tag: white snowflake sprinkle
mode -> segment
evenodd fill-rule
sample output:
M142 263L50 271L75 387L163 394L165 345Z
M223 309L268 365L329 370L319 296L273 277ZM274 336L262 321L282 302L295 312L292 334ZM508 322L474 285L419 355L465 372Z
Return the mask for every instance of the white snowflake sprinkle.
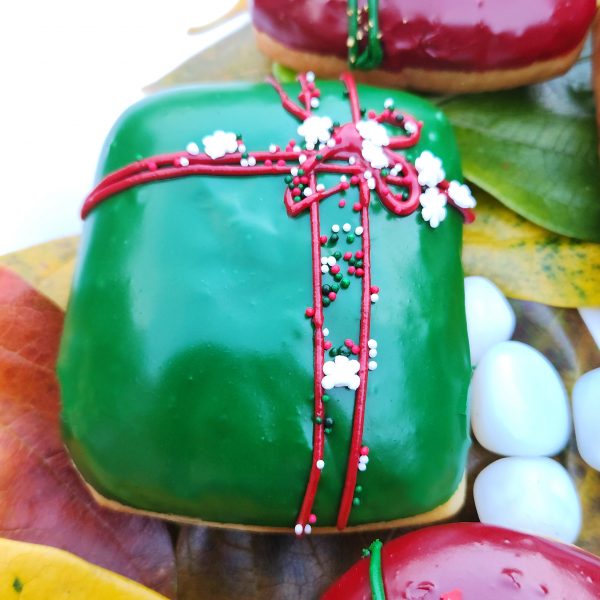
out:
M364 121L360 121L355 125L358 131L363 140L367 140L379 146L387 146L390 142L387 131L383 125L372 119Z
M445 172L442 167L442 160L435 156L429 151L423 151L419 157L415 161L415 166L419 174L418 177L418 181L421 186L426 186L432 188L436 187L439 183L445 179Z
M335 387L347 387L352 390L356 390L360 384L360 378L358 372L361 366L357 360L350 360L347 356L337 355L333 361L326 361L323 366L324 377L322 378L321 385L325 390L329 390Z
M315 145L319 143L327 143L331 137L330 129L332 128L333 123L330 117L324 116L315 116L313 115L304 120L304 121L297 129L298 134L303 137L306 143Z
M420 202L422 207L422 216L425 221L427 221L432 228L437 228L441 222L445 219L447 212L446 206L447 200L445 194L441 193L437 188L430 188L420 195Z
M206 136L201 140L206 154L213 159L221 158L227 154L235 153L238 149L236 134L229 132L225 132L221 130L217 130L211 135Z
M458 206L465 209L471 209L476 206L476 202L469 187L465 184L461 184L457 181L451 181L447 191L449 196L456 204Z

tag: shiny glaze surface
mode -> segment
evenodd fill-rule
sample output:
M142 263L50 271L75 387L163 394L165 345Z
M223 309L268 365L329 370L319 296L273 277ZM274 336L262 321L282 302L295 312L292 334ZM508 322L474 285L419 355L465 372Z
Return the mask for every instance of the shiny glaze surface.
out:
M463 600L595 600L600 597L600 559L575 547L506 529L475 523L456 523L417 530L385 544L381 553L386 599L439 600L442 595L459 589ZM369 558L358 562L336 582L323 596L323 600L370 600Z
M303 315L312 298L310 224L306 213L290 219L282 202L285 183L282 176L240 177L193 177L135 187L104 202L87 217L59 360L65 439L78 469L99 492L126 505L217 522L292 527L307 480L312 444L313 343L311 323ZM375 197L371 205L372 277L382 296L372 313L372 336L379 342L378 368L369 378L364 441L369 445L371 462L358 481L364 488L361 505L353 509L349 525L399 518L427 511L446 501L456 489L464 471L468 440L466 396L470 372L461 263L462 216L452 209L438 229L433 231L417 213L403 218L390 214ZM218 129L242 133L249 150L266 149L272 143L284 146L296 133L298 122L284 111L272 87L258 85L182 89L149 98L126 113L108 137L98 177L140 158L180 150ZM335 525L349 443L354 393L346 388L335 388L326 413L336 422L326 440L325 463L315 509L319 525ZM426 122L418 151L428 148L443 159L448 178L460 178L459 158L449 124L433 106L413 96L394 91L395 106ZM325 324L335 345L358 334L360 282L356 279L325 312ZM319 82L323 100L317 113L345 123L350 117L341 82ZM334 197L320 203L321 229L327 233L333 223L357 223L350 191L343 210ZM362 106L380 109L391 92L360 86ZM342 239L338 246L342 251L359 249ZM299 87L287 86L293 96Z
M526 66L534 62L553 59L574 50L582 40L591 23L597 5L594 0L379 0L379 19L385 58L380 68L394 71L407 67L428 69L481 71ZM347 57L347 0L253 0L252 14L255 28L292 49Z

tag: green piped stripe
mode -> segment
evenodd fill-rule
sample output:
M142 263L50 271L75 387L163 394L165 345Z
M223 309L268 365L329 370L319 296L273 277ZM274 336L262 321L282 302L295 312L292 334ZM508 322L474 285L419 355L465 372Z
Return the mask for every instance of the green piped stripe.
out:
M377 538L369 547L365 552L365 554L370 556L369 577L372 596L372 600L386 600L383 578L381 560L381 550L383 546L382 542Z
M381 42L381 36L379 28L378 9L378 0L368 0L367 40L365 49L361 52L359 51L360 41L358 37L359 33L359 17L358 0L348 0L348 61L351 69L355 69L368 70L373 69L380 65L383 59L383 50Z

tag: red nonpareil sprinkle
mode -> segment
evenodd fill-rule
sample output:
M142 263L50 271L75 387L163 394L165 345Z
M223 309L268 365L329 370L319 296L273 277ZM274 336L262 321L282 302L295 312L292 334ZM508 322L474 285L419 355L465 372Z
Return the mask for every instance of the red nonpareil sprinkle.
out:
M462 593L460 589L455 589L448 593L442 594L441 599L442 600L463 600L463 598Z
M305 315L307 318L311 318L314 316L315 312L314 308L312 307L307 307L305 311Z
M328 298L332 301L334 301L335 300L337 296L336 293L332 291L328 294Z
M156 171L157 169L157 164L153 161L148 161L146 164L147 167L149 171Z
M292 183L296 186L300 184L301 182L301 181L300 177L297 176L293 178Z
M321 235L320 237L320 241L321 245L323 245L327 243L328 237L324 235Z
M362 446L360 452L360 454L365 456L369 454L369 447L365 446Z
M277 161L277 166L282 167L286 166L286 162L282 159Z
M358 355L360 351L360 349L358 345L353 345L351 348L351 352L356 355Z
M309 523L311 524L315 524L317 521L317 516L315 514L311 514L309 517Z
M298 187L292 189L292 196L299 196L301 195L301 191Z
M266 159L264 163L265 165L266 166L271 167L273 164L271 160L270 159Z
M314 97L320 98L321 94L321 91L319 89L315 89L312 95Z
M355 255L356 259L360 260L363 259L364 255L363 251L360 250L355 253Z
M350 266L348 269L348 274L350 275L354 275L356 270L357 269L353 266Z
M352 339L349 338L345 340L344 343L348 348L351 348L355 345Z
M449 182L446 180L444 180L438 184L438 186L440 189L445 190L449 188Z
M349 258L352 258L352 252L347 252L343 254L343 259L347 261L351 259Z
M337 264L330 267L330 273L332 273L334 275L340 272L340 268Z
M341 188L342 190L346 190L349 189L350 185L347 181L341 182ZM344 206L345 205L345 201L342 200L341 202L344 202Z
M374 119L377 115L375 111L373 110L369 110L368 112L368 116L370 119Z
M358 212L360 212L362 208L361 204L359 203L355 203L353 206L353 211Z
M371 294L375 294L379 293L380 289L378 286L371 286L370 291Z
M325 341L324 344L324 348L325 350L329 350L332 346L332 342L330 341Z
M358 185L359 181L359 177L357 175L353 175L350 180L350 183L353 185Z
M289 140L288 145L292 147L296 145L296 140L294 139L290 139L290 142Z
M338 205L340 208L344 208L346 204L346 201L344 200L340 200L338 204Z
M309 181L308 177L307 176L303 176L300 178L300 182L305 185L308 185Z
M357 268L356 271L356 276L359 277L363 277L364 273L364 270L361 268Z

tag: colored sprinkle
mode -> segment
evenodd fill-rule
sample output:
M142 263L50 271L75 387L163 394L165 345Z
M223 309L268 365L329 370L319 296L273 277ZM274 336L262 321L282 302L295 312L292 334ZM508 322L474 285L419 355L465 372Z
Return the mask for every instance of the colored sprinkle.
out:
M307 307L305 311L305 315L307 318L311 318L314 316L315 312L314 308L310 307Z
M325 403L326 403L330 400L330 396L326 394L325 393L322 397L322 401Z
M354 234L348 234L347 238L347 242L349 243L353 243L355 239L355 238Z
M343 289L347 289L350 285L350 279L345 277L343 277L340 284Z
M309 517L309 523L314 524L317 522L317 516L315 514L311 514Z

